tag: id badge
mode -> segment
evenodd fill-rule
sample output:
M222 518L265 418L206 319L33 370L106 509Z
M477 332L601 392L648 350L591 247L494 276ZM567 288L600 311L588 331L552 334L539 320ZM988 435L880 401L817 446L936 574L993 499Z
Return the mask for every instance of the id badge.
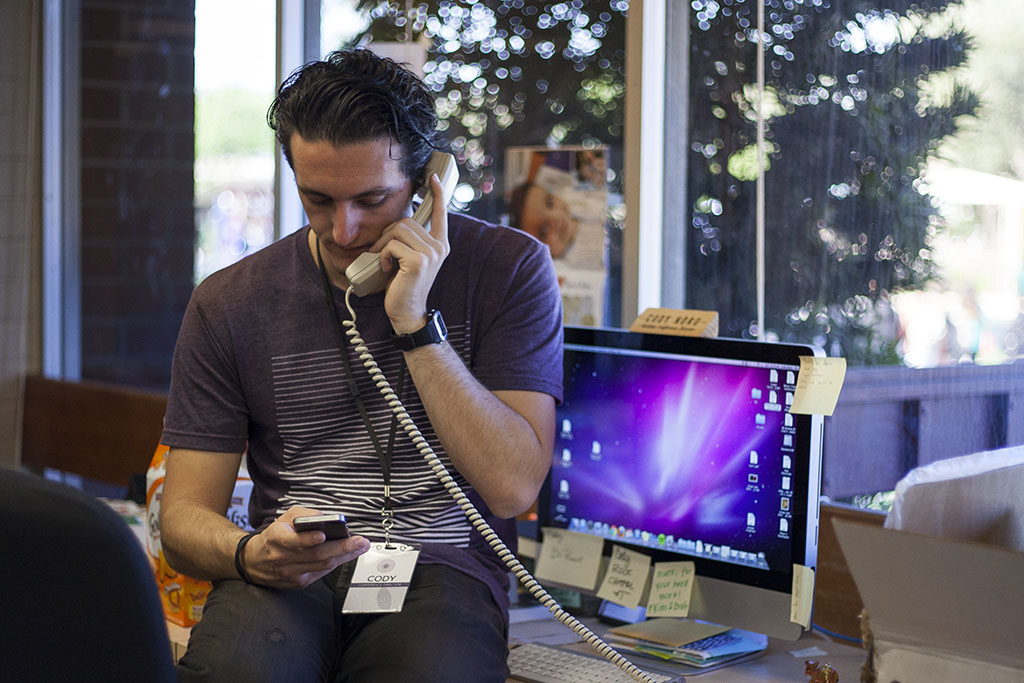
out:
M371 549L356 559L356 563L342 608L342 613L392 613L401 611L411 580L420 550L419 544L405 544L397 543L389 547L382 543L371 543Z

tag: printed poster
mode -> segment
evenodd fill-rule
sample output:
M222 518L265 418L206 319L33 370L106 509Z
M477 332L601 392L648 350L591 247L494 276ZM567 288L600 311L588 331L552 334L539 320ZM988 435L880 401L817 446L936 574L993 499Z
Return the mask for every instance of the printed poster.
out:
M607 171L607 147L587 148L581 146L556 148L538 147L511 147L506 150L506 202L509 224L532 235L548 246L561 287L565 325L599 326L603 323L607 282L606 226L608 210Z

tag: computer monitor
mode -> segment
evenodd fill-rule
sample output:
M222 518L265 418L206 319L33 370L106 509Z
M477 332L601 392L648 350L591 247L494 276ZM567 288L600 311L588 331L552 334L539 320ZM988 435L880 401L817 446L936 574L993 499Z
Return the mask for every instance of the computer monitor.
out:
M790 621L793 565L815 567L823 417L788 413L803 356L823 356L822 350L807 345L652 335L617 330L567 327L565 331L564 400L557 410L556 438L550 475L542 491L538 509L539 527L552 526L604 537L606 554L614 542L651 555L654 562L693 560L696 572L689 616L787 639L797 639L803 629Z

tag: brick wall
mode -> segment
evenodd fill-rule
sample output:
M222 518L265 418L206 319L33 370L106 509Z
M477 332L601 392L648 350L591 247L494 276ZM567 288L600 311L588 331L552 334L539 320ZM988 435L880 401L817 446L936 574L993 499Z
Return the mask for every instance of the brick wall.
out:
M163 389L169 381L171 355L180 321L192 289L194 226L193 196L194 128L194 2L178 0L81 0L81 159L82 377Z

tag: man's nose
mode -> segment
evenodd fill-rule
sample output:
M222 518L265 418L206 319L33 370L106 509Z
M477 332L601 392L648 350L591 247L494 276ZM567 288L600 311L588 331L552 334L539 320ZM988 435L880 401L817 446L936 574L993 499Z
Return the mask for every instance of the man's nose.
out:
M359 212L351 207L338 203L332 216L332 238L335 243L341 246L347 246L355 240L359 232Z

